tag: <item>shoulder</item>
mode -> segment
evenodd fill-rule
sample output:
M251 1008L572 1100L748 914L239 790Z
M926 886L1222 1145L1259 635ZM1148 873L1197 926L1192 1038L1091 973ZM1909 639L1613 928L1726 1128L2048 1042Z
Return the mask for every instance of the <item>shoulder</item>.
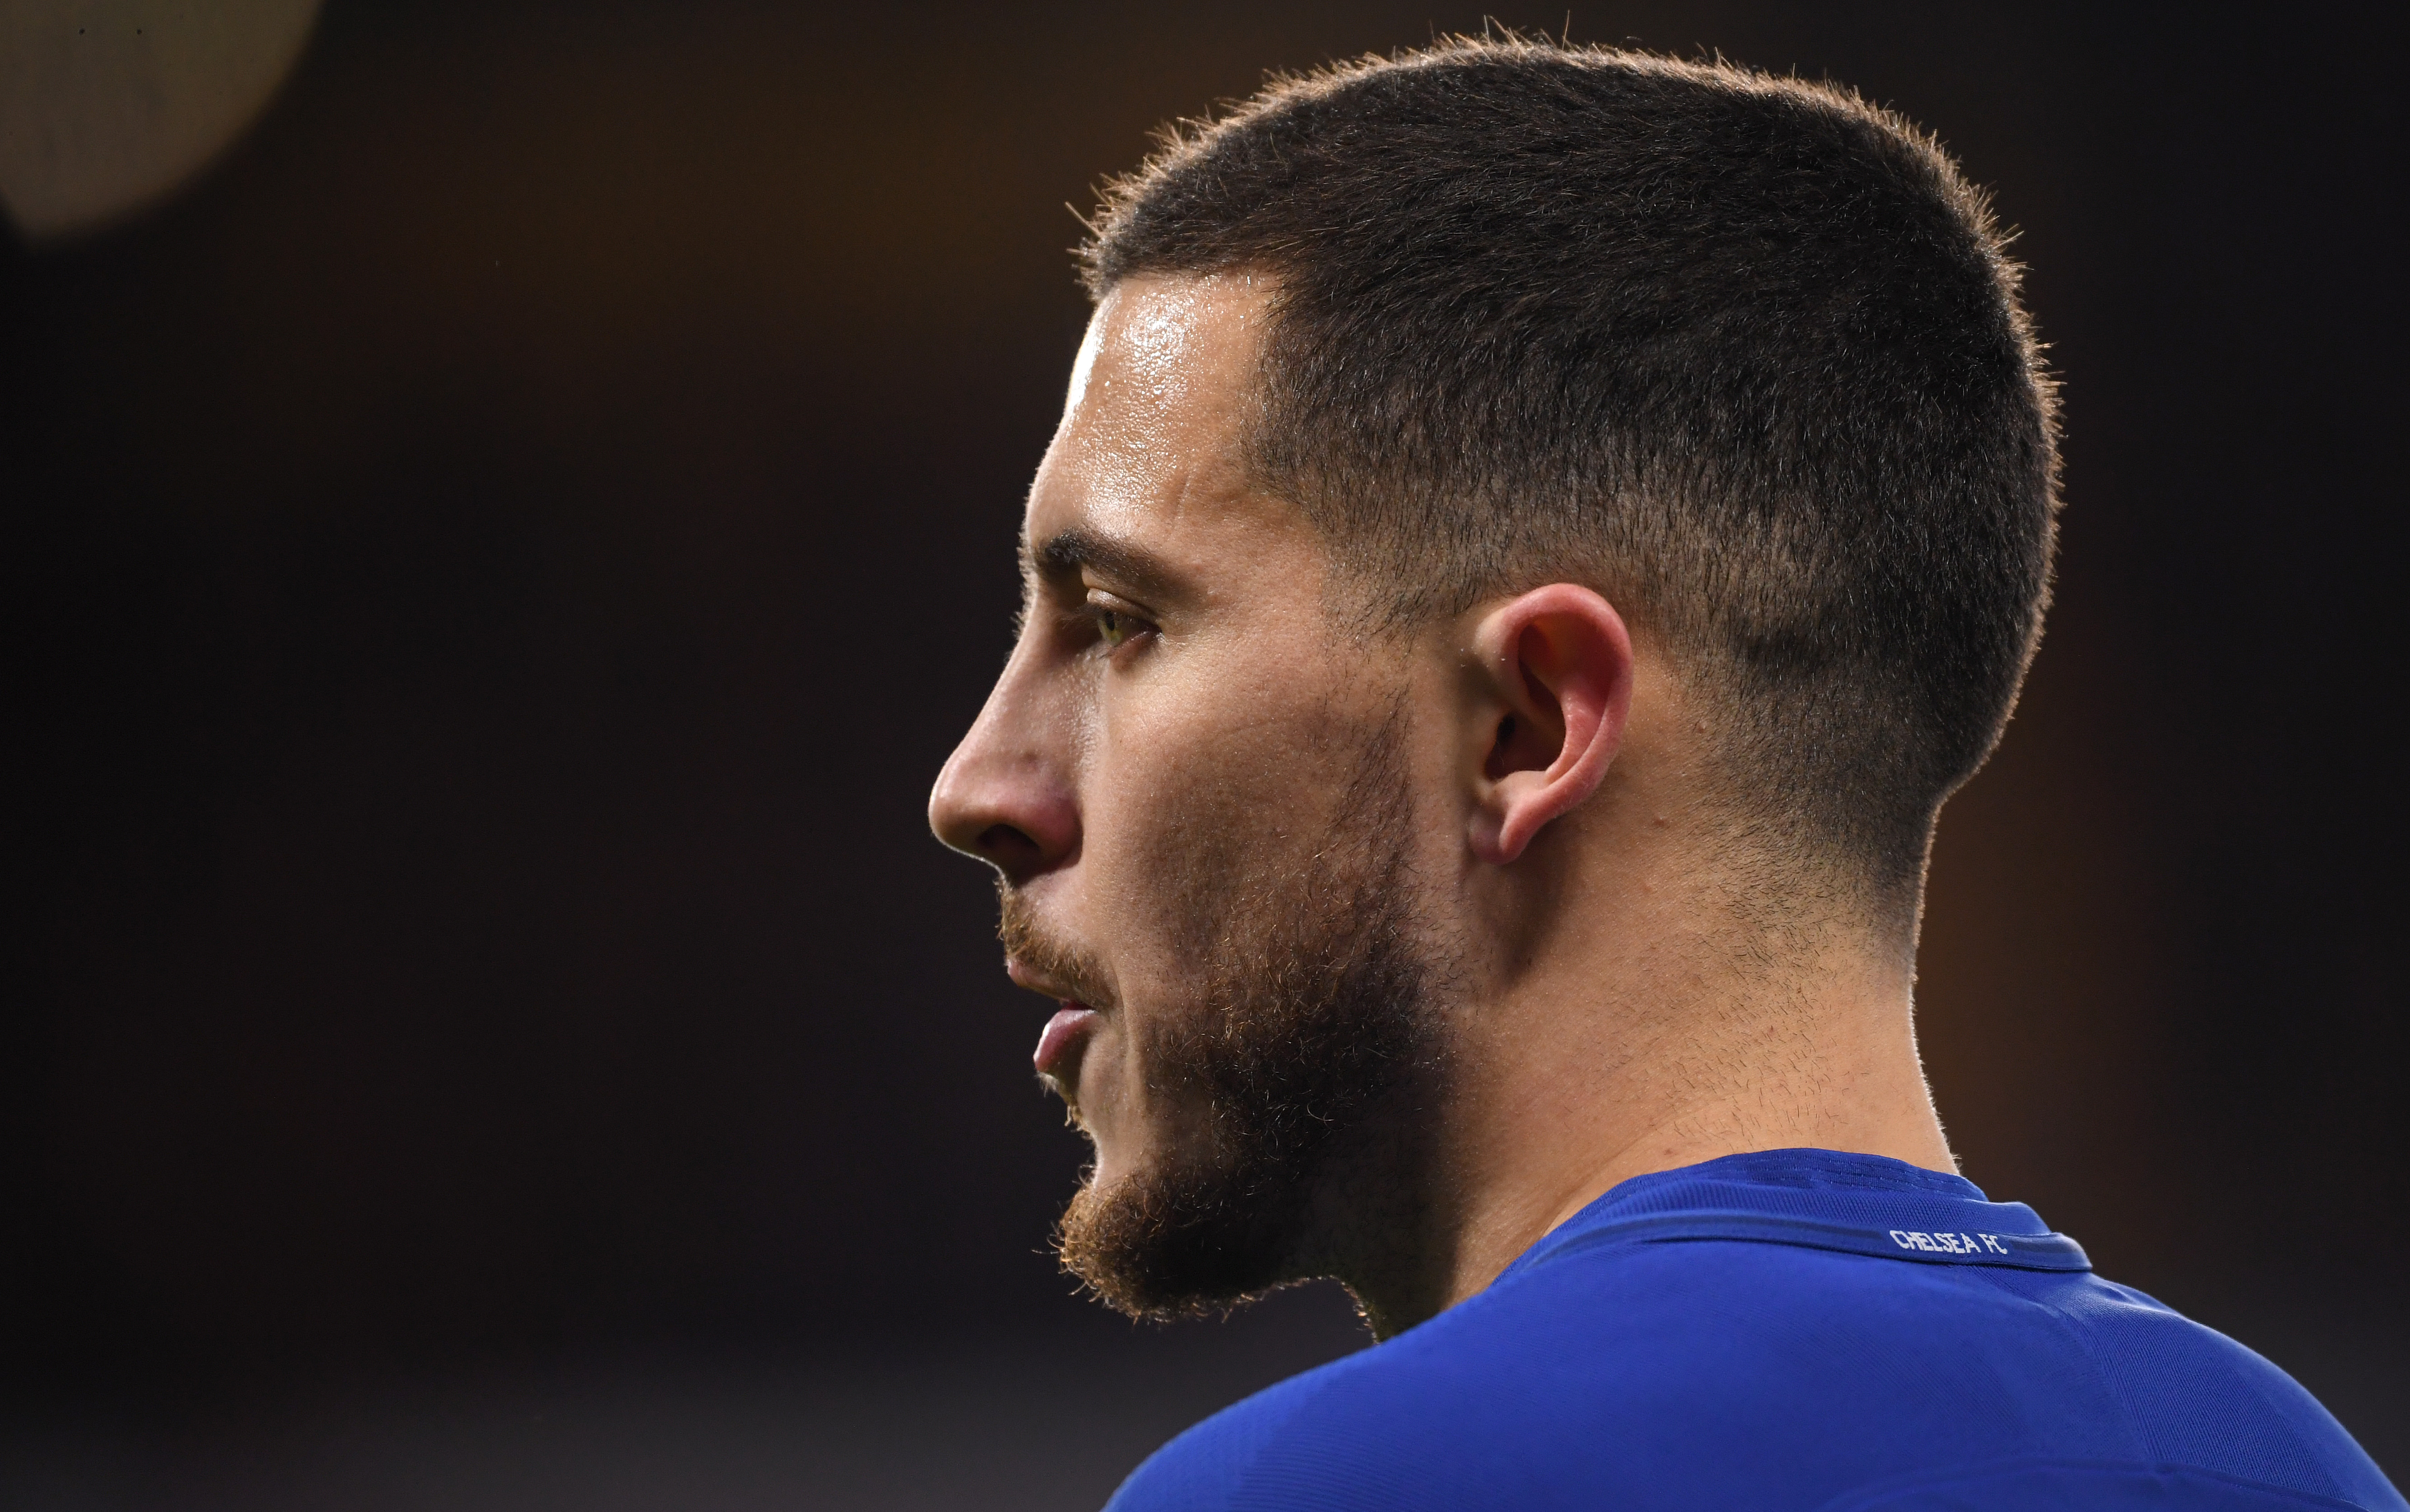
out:
M1869 1293L1860 1272L1881 1264L1782 1246L1702 1242L1569 1257L1511 1278L1403 1335L1253 1397L1174 1440L1131 1477L1115 1510L1299 1506L1319 1508L1592 1505L1596 1497L1655 1490L1642 1501L1663 1505L1668 1486L1696 1486L1698 1505L1748 1505L1749 1461L1792 1459L1835 1423L1835 1373L1846 1374L1857 1410L1874 1413L1868 1394L1903 1405L1928 1395L1946 1372L1934 1329L1918 1326L1911 1299ZM1907 1275L1911 1294L1924 1268L1893 1265Z
M1575 1507L1619 1502L1659 1507L1846 1505L1854 1490L1996 1465L2201 1462L2206 1472L2333 1496L2333 1505L2401 1506L2371 1465L2373 1486L2326 1472L2320 1424L2366 1464L2314 1402L2258 1357L2140 1296L2084 1275L2057 1277L1887 1261L1776 1244L1706 1242L1643 1245L1537 1266L1396 1339L1276 1387L1190 1430L1140 1468L1114 1502L1114 1509ZM2259 1446L2240 1469L2219 1446L2184 1442L2183 1420L2219 1421L2228 1440Z

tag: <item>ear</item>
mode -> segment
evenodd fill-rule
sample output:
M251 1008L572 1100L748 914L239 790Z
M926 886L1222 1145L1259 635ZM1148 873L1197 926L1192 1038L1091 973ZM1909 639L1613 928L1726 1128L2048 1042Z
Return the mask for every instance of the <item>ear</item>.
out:
M1587 799L1597 789L1620 744L1632 696L1633 655L1628 629L1615 607L1589 589L1559 582L1477 612L1470 647L1475 661L1473 705L1474 809L1469 838L1474 854L1487 864L1503 865L1515 862L1543 827Z

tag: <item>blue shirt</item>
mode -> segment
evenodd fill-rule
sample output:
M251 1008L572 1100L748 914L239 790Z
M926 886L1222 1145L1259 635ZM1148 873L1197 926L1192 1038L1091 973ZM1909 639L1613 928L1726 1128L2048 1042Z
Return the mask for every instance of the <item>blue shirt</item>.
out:
M1872 1156L1789 1149L1727 1157L1624 1182L1546 1236L1480 1294L1391 1340L1267 1389L1187 1431L1135 1471L1107 1512L1637 1509L2395 1509L2405 1502L2331 1416L2285 1374L2248 1349L2133 1290L2095 1277L2081 1249L2020 1203L1993 1203L1966 1180Z

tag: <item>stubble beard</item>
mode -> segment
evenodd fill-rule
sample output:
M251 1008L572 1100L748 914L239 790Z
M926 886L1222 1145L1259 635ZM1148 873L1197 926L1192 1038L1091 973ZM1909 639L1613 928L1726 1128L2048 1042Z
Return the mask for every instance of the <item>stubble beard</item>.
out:
M1346 787L1317 843L1268 855L1260 807L1210 789L1165 814L1165 920L1196 989L1185 1003L1133 1027L1150 1099L1198 1119L1204 1132L1183 1140L1177 1152L1101 1187L1090 1164L1056 1230L1058 1258L1101 1301L1134 1317L1162 1318L1214 1311L1289 1282L1387 1270L1426 1208L1443 1058L1433 995L1448 974L1416 916L1409 848L1411 799L1401 754L1401 709L1347 739ZM1021 899L1005 889L1003 935L1013 952L1045 959L1051 951Z

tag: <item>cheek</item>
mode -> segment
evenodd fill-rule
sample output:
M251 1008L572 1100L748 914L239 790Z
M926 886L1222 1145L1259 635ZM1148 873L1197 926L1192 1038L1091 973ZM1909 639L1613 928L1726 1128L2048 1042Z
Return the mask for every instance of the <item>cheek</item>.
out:
M1105 701L1093 728L1081 785L1082 843L1080 884L1097 944L1112 956L1125 991L1136 992L1175 969L1182 901L1200 871L1223 871L1268 832L1282 828L1281 810L1291 800L1280 788L1296 765L1282 729L1287 713L1255 700L1195 697L1191 689L1168 686Z
M1324 828L1362 756L1367 717L1361 710L1339 711L1331 696L1303 697L1256 685L1203 697L1204 689L1167 687L1153 698L1129 697L1102 705L1082 789L1082 880L1102 946L1113 956L1127 992L1175 981L1206 928Z
M1203 690L1174 683L1149 696L1107 700L1095 725L1082 788L1085 841L1113 854L1135 850L1161 861L1164 847L1189 847L1218 836L1198 833L1199 824L1222 826L1242 813L1277 824L1276 804L1312 761L1312 727L1319 722L1313 708L1286 705L1252 691Z

